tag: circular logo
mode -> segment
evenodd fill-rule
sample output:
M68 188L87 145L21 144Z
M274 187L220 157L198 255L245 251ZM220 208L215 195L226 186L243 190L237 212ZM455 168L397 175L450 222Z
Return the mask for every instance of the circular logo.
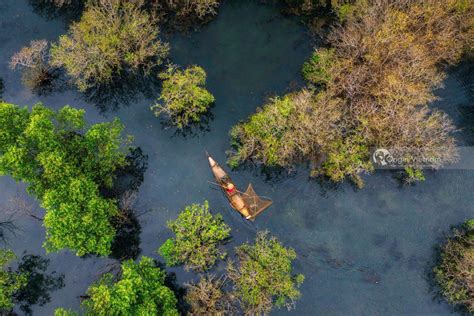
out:
M388 150L381 148L376 150L375 150L372 157L374 163L381 166L386 166L391 160L392 162L392 156Z

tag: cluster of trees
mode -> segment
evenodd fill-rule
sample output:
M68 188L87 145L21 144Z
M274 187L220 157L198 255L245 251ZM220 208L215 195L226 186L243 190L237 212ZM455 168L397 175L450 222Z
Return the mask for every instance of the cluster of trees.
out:
M145 4L153 6L160 17L165 20L168 20L182 27L189 27L193 24L206 22L211 18L216 15L221 2L220 0L147 0ZM50 4L58 8L65 8L80 3L87 3L87 0L35 0L46 4ZM96 2L102 0L91 0Z
M51 46L51 66L64 67L78 88L82 91L115 81L121 73L142 71L147 73L153 68L162 64L168 54L169 46L158 38L159 32L157 20L154 16L143 9L144 1L99 0L95 3L87 6L80 21L72 24L67 34L60 37L58 43Z
M442 295L446 298L449 303L463 307L470 313L474 313L474 220L469 220L464 223L460 229L455 229L452 237L448 239L446 243L441 248L440 260L438 265L434 269L436 279L440 287Z
M439 65L456 63L465 51L472 48L473 15L474 7L463 0L407 1L392 2L383 0L369 2L359 1L352 5L342 26L334 29L329 36L330 48L317 49L303 68L303 73L308 82L307 88L280 98L274 98L247 121L235 126L231 132L232 145L236 148L229 162L234 166L250 158L271 166L289 167L299 162L308 161L312 163L312 175L324 175L337 182L349 177L362 186L361 173L371 171L370 148L391 148L391 153L412 163L405 165L408 174L416 178L422 178L422 161L434 162L429 166L435 168L456 160L457 153L452 133L455 127L444 113L428 108L427 104L436 99L432 91L442 85L444 74Z
M194 123L199 123L215 100L214 96L205 88L206 80L206 72L200 66L191 66L183 70L178 69L176 66L170 65L166 71L162 72L159 76L163 81L161 94L158 99L158 103L151 107L157 117L163 113L168 117L169 121L180 129L182 129Z
M60 37L57 43L50 44L45 40L32 41L29 46L25 47L13 56L10 63L11 69L23 68L23 80L28 87L35 89L50 85L58 69L65 69L73 84L82 92L89 91L114 84L124 77L141 74L148 75L154 68L163 64L168 55L169 49L168 43L162 42L159 37L160 32L157 16L145 10L145 0L132 1L118 0L96 0L88 1L80 20L72 23L67 34ZM54 4L61 6L69 5L72 1L55 1Z
M188 291L186 295L186 300L191 307L191 313L197 315L220 314L228 314L236 311L238 306L248 314L268 314L274 306L291 309L296 301L301 295L298 289L304 279L303 275L293 273L292 262L297 258L294 249L286 248L274 237L269 236L268 232L258 232L254 245L247 243L235 248L237 263L232 260L228 261L226 273L219 277L212 275L202 275L198 283L188 284ZM224 224L220 215L213 216L209 211L208 202L203 205L193 204L185 208L176 221L171 221L167 224L175 234L175 238L169 239L160 247L159 252L165 259L167 263L172 265L183 264L187 267L201 272L209 270L219 258L224 258L225 254L219 251L218 246L230 238L230 228ZM228 283L232 283L232 290L226 290Z
M59 74L59 69L64 69L73 84L81 91L93 95L119 86L127 78L147 78L168 63L169 44L160 40L160 14L156 14L145 0L132 1L118 0L96 0L87 2L80 20L72 23L67 34L61 36L55 44L44 40L35 40L12 56L10 63L11 69L21 69L24 84L33 90L39 92L52 90L54 80ZM163 81L163 89L157 104L152 108L156 115L166 114L172 124L181 129L193 123L199 122L208 109L214 102L214 96L204 88L206 81L206 73L201 67L192 66L182 70L171 64L157 76ZM168 7L176 11L178 15L186 16L194 14L200 19L213 12L220 2L213 0L187 1L157 1L153 3L156 7ZM61 7L69 5L73 2L61 0L52 3Z
M165 283L166 273L158 267L155 261L148 257L142 257L140 261L136 263L131 260L124 261L121 266L121 274L117 277L109 273L103 275L99 281L88 288L86 297L82 303L83 314L104 316L111 315L152 315L175 316L179 315L178 311L176 307L177 299L173 292ZM77 312L60 308L55 311L55 316L69 316L80 315Z
M48 251L55 251L65 248L73 250L80 256L91 253L101 255L108 255L115 235L115 230L111 222L119 213L116 200L102 197L100 190L112 186L115 171L126 165L126 155L123 147L129 140L122 135L123 126L118 119L110 122L96 124L86 128L83 111L66 106L58 111L52 110L41 104L34 105L31 111L12 104L0 102L0 175L9 175L17 181L22 181L28 183L28 191L37 197L46 212L43 223L46 229L46 241L44 245Z
M193 204L185 207L176 220L168 222L168 227L175 235L175 237L167 240L159 249L159 254L165 259L166 263L170 266L185 264L185 268L201 272L206 270L215 264L218 258L224 259L226 254L219 249L219 245L230 237L230 228L224 223L221 214L214 216L209 212L209 206L207 200L203 205Z

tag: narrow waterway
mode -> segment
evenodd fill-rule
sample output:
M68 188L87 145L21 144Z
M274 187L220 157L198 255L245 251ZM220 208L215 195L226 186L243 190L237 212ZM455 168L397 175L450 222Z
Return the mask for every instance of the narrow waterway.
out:
M402 188L390 172L381 172L365 177L366 187L357 191L350 184L331 185L308 179L306 170L299 169L292 173L269 177L256 170L236 170L229 174L242 189L251 181L259 194L271 197L275 203L252 223L247 222L229 207L226 198L208 183L212 178L204 152L208 151L223 165L226 158L225 151L229 149L229 129L238 121L246 118L271 95L282 94L301 84L299 69L311 52L311 43L305 28L297 19L282 16L277 8L254 1L228 1L223 5L217 18L198 32L170 37L172 60L181 65L201 65L208 74L208 88L218 100L212 110L213 117L203 129L187 135L176 135L174 129L165 128L149 109L154 99L142 97L112 108L87 102L81 95L73 91L58 92L45 96L37 96L23 87L19 73L9 70L7 62L12 54L34 39L54 40L65 31L66 23L60 19L48 19L34 11L27 0L0 0L0 74L5 84L4 101L29 106L40 101L56 110L66 104L85 109L88 122L93 123L118 116L126 126L126 132L135 136L135 142L149 158L135 209L145 213L139 217L141 228L141 254L160 259L155 251L170 234L165 221L175 218L184 205L208 200L213 211L221 213L232 228L233 239L228 248L253 239L258 230L268 230L288 246L294 247L298 254L295 270L307 276L293 315L401 315L443 315L454 312L447 304L436 299L428 274L432 266L436 245L452 226L474 216L474 170L445 170L428 173L425 182ZM44 230L39 221L17 215L14 222L20 227L15 236L10 234L7 245L19 255L25 252L50 258L49 270L65 275L65 287L51 294L51 301L43 306L33 306L34 315L52 315L56 307L79 308L79 297L114 260L93 257L79 258L67 251L47 255L41 246L44 239ZM444 88L437 92L441 99L432 105L447 111L462 129L458 134L460 145L474 144L473 133L473 65L464 63L450 71ZM24 195L24 185L16 183L7 176L0 179L0 206L8 206L9 200L17 195ZM174 267L179 284L197 276ZM286 314L286 310L276 310L274 314ZM37 202L29 199L39 213Z

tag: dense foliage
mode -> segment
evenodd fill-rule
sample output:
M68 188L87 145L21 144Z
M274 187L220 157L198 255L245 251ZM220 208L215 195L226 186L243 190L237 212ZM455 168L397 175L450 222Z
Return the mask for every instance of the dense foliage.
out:
M236 252L240 263L236 266L231 260L228 264L227 269L229 278L234 282L235 292L235 296L239 298L242 306L246 313L251 314L268 314L274 305L278 307L284 306L290 310L296 301L301 295L298 288L304 280L304 276L300 274L296 275L293 274L292 262L296 259L296 254L294 250L290 248L286 248L274 237L270 237L267 232L258 232L256 239L255 244L244 244L236 248Z
M7 313L12 309L14 305L14 294L23 288L24 288L27 282L27 275L23 273L19 273L11 271L7 268L8 264L16 258L15 254L10 250L0 249L0 313L3 314L3 312Z
M203 115L207 112L209 107L213 104L215 100L213 95L205 89L206 79L206 73L200 66L192 66L185 69L181 70L174 66L170 66L166 71L160 74L160 78L163 79L163 88L157 104L151 107L157 117L163 113L168 117L172 124L181 129L193 123L199 123Z
M133 1L117 0L95 0L89 2L79 22L73 23L69 30L68 35L61 36L58 43L53 45L51 51L51 64L58 67L64 67L78 88L83 91L93 87L112 83L125 73L142 71L146 74L154 67L161 64L168 54L169 48L167 43L163 43L158 37L159 31L156 19L149 13L143 9L144 0Z
M209 206L206 200L203 205L193 204L185 207L185 211L181 212L176 220L168 222L168 226L174 233L175 237L166 241L159 249L159 253L166 261L167 265L171 265L185 264L185 268L200 271L206 270L216 263L217 258L224 258L226 254L219 250L219 245L230 237L230 228L224 223L220 214L213 216L209 211Z
M308 161L312 163L313 175L325 175L336 181L349 177L362 186L360 173L373 170L370 160L370 148L388 148L393 156L402 157L408 162L405 166L412 176L422 178L422 173L418 169L424 167L422 161L429 161L432 169L456 160L457 153L452 135L453 125L444 113L427 108L427 104L436 99L432 91L442 85L444 74L439 68L440 63L455 64L466 49L472 48L473 15L474 7L463 0L410 1L404 0L393 3L385 0L355 2L343 25L333 30L329 37L331 49L318 49L303 68L303 74L309 82L308 89L279 98L274 99L246 122L236 125L231 133L235 151L230 161L234 166L247 159L259 160L266 164L287 167L299 162Z
M464 306L469 312L474 313L474 220L470 220L463 224L461 229L454 231L454 236L447 241L441 248L441 259L438 266L434 269L435 275L441 289L441 292L451 304Z
M82 302L83 307L86 315L104 316L108 315L127 316L152 315L177 316L178 312L176 308L177 300L172 290L164 284L166 275L156 264L153 259L146 257L142 257L138 263L128 260L122 263L122 273L117 281L112 274L106 274L95 284L89 287L87 294L87 299ZM74 315L74 312L58 309L54 315Z
M98 189L112 186L114 171L125 164L125 155L120 149L125 140L121 135L123 127L118 119L108 123L97 124L85 129L84 111L66 106L56 112L40 104L34 105L31 111L9 103L0 103L0 175L10 174L15 180L29 183L28 191L36 196L46 210L44 225L46 229L46 239L45 246L48 251L55 251L65 248L73 249L79 255L90 253L108 255L115 231L111 224L111 219L118 214L116 202L102 197Z

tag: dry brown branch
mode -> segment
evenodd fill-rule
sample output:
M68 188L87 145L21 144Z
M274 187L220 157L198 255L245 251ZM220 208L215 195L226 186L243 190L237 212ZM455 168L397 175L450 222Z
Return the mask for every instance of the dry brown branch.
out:
M228 280L224 276L220 277L213 275L205 275L200 278L199 283L190 283L186 284L187 288L186 301L191 307L190 315L232 315L237 312L236 303L236 298L230 293L225 292L223 288Z

